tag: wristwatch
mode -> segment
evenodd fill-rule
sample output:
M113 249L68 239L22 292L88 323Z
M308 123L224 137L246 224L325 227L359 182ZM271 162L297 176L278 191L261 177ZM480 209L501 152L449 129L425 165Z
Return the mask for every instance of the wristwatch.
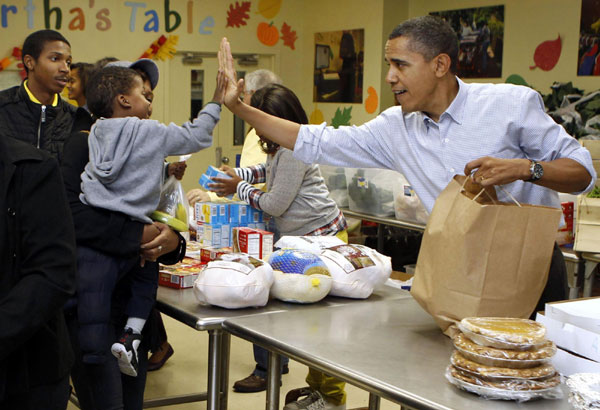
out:
M538 180L542 178L544 172L543 167L539 162L532 160L530 160L530 179L526 180L529 182L533 182Z

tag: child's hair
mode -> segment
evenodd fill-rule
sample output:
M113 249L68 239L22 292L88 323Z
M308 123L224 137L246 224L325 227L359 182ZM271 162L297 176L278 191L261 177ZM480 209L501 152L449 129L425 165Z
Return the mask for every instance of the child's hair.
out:
M106 67L96 71L89 80L85 90L86 99L88 107L94 116L98 118L111 118L113 115L113 104L117 96L121 94L128 94L133 87L136 77L140 77L138 73L133 69L121 67Z
M80 80L81 87L84 91L86 88L87 82L94 72L94 65L92 64L81 62L76 63L72 63L69 70L77 70L77 73Z
M119 59L115 57L108 56L97 60L94 64L95 68L97 69L104 68L108 63L112 62L119 61Z
M251 98L251 106L274 116L278 117L301 124L308 124L308 118L298 98L291 90L284 86L279 84L271 84L255 91ZM261 137L262 150L268 154L274 153L280 146Z
M70 44L64 36L55 30L39 30L29 35L25 40L22 49L22 63L28 73L28 69L24 59L25 55L30 55L34 60L38 59L46 43L50 42L59 41L63 42L70 46Z

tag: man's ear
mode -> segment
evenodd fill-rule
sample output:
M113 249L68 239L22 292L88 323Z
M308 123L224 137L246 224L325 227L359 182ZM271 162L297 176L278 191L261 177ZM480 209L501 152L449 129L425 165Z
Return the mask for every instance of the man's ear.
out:
M444 53L442 53L433 58L435 76L436 75L439 79L440 78L447 74L450 70L451 64L451 60L450 56Z
M23 57L23 61L28 71L31 71L33 68L35 64L35 60L32 55L27 54Z
M116 97L118 105L124 109L128 109L131 108L131 105L129 101L127 96L123 94L120 94Z

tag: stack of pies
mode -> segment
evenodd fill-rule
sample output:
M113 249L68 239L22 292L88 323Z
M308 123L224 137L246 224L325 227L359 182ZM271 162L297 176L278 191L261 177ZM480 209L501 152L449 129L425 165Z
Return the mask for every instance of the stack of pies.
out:
M446 372L447 379L453 384L460 388L491 399L517 400L522 401L540 397L551 398L560 397L560 376L549 362L556 351L554 343L545 339L545 328L539 323L525 319L503 318L465 318L457 325L461 331L453 340L456 349L452 354L451 363Z

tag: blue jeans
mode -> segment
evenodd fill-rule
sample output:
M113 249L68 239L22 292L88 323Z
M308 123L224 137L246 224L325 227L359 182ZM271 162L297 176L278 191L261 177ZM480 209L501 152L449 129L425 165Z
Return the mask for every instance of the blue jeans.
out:
M254 357L257 364L253 373L253 374L262 378L266 379L267 375L268 361L268 351L260 346L253 344ZM281 365L280 370L283 371L283 366L288 366L289 358L281 355Z

